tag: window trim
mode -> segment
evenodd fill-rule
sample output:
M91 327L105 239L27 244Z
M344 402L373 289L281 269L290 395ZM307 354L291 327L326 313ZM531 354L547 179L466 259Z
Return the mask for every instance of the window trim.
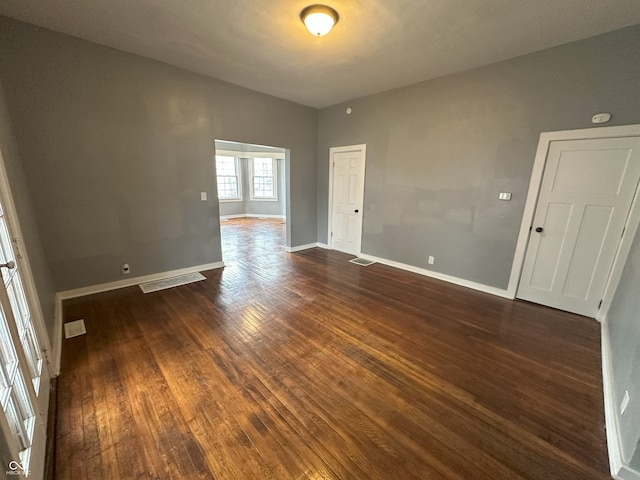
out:
M279 201L278 188L278 169L277 158L266 155L258 155L249 157L250 196L250 201L258 201L275 202ZM269 197L256 196L254 189L255 185L254 180L254 161L256 158L265 159L271 159L273 163L272 163L274 195Z
M219 202L243 202L242 175L242 171L241 166L240 159L237 152L216 151L215 155L216 169L216 183L217 197ZM220 176L217 170L217 157L233 157L237 182L238 197L227 197L221 198L220 193L217 187L218 185L218 177Z

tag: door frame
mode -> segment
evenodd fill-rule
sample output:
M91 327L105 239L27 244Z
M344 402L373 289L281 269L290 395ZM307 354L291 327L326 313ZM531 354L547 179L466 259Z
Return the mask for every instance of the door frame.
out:
M328 191L328 201L327 244L329 249L333 251L333 238L331 234L333 231L333 193L334 187L333 183L334 167L334 157L336 153L341 153L361 150L363 158L361 169L362 185L362 197L360 200L362 204L362 221L364 218L364 200L366 181L365 183L366 163L366 144L357 144L337 147L330 147L329 152L329 168ZM361 252L362 236L362 229L363 221L360 224L360 231L358 237L356 252L356 256L360 256Z
M7 221L9 229L18 240L14 245L14 253L20 270L22 281L36 332L42 351L45 366L51 379L59 375L59 365L56 352L52 352L51 343L44 321L44 316L39 299L28 255L14 202L2 153L0 151L0 200L7 213Z
M605 127L549 132L541 133L537 149L523 215L507 290L508 295L512 298L516 298L530 236L530 229L533 224L533 218L536 210L550 144L554 141L599 139L633 137L640 137L640 125L626 125L620 126ZM638 198L638 186L635 193L625 226L625 230L617 251L605 288L602 304L596 316L597 321L602 321L606 316L621 278L624 267L634 238L640 222L640 202Z
M282 184L277 187L279 194L282 198L284 203L283 216L285 223L285 243L284 247L285 251L291 251L292 235L291 208L290 174L291 166L290 148L281 146L269 145L262 145L258 143L252 143L245 141L238 141L219 138L214 138L213 163L213 182L216 188L215 192L213 195L218 203L218 226L220 223L220 201L217 195L217 175L215 157L217 154L236 156L240 153L245 153L240 151L220 149L216 148L216 142L220 142L229 143L251 147L265 147L285 150L282 152L247 152L250 154L269 156L282 160L281 166L283 172L279 172L277 182ZM222 250L219 254L222 255Z
M58 352L52 352L51 343L44 320L44 316L38 295L26 247L9 180L2 151L0 151L0 200L5 211L7 226L12 236L11 240L17 265L36 336L40 347L43 361L41 378L45 377L48 381L40 383L40 392L36 396L35 401L32 406L36 421L30 447L29 470L37 476L45 470L45 460L47 453L48 408L51 401L49 388L51 379L59 374ZM3 427L0 431L6 431L7 423L3 417ZM54 328L58 326L55 318L54 323ZM24 382L31 382L27 376ZM37 441L39 436L42 443ZM52 354L57 356L52 359ZM58 345L58 339L54 339ZM19 358L21 353L17 352Z

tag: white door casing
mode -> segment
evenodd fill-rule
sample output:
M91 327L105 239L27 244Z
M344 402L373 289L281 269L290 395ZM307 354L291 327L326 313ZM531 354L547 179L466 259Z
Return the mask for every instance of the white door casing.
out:
M579 314L595 317L604 298L610 274L615 283L623 250L621 240L635 196L640 174L640 137L622 137L597 138L597 128L588 131L576 133L578 140L564 140L571 132L558 139L548 139L546 147L546 159L535 213L530 224L531 232L522 270L517 297ZM602 132L613 134L612 129Z
M366 155L366 145L348 146L330 148L330 161L329 184L328 242L329 248L358 256L361 250L365 171Z
M21 243L21 235L3 162L0 155L0 266L0 276L2 283L0 290L0 400L2 408L0 415L0 433L4 436L10 458L2 458L7 464L0 467L13 475L20 475L28 472L36 478L43 478L44 463L51 366L48 360L49 342L42 319L42 314L35 292L35 287L29 266L27 253Z

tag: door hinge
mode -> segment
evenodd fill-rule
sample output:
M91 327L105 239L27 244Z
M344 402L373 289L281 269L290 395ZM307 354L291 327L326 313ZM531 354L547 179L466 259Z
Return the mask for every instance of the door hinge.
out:
M603 300L601 300L598 305L598 310L600 310L603 302Z
M18 258L22 259L23 257L22 253L20 248L19 241L18 237L15 237L11 239L11 241L14 245L14 251L16 258Z
M333 238L333 234L334 235L332 231L331 233L331 237Z
M47 349L45 348L44 348L40 350L47 366L52 367L54 367L53 366L49 358L49 353Z

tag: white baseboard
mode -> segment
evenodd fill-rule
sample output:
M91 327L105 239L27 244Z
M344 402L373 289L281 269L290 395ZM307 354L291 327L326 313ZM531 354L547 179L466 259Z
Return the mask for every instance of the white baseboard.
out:
M53 366L57 376L60 372L60 368L62 344L63 316L62 301L68 299L104 292L137 285L152 281L161 280L181 275L215 269L224 267L223 261L206 264L153 274L129 278L117 281L75 289L57 292L55 296L55 311L53 339Z
M480 291L501 297L511 299L514 297L506 290L493 287L452 276L436 272L402 263L378 257L363 253L360 253L359 257L377 262L386 265L415 273L434 278L465 287Z
M316 242L317 243L311 243L303 245L292 247L286 246L286 245L283 247L285 251L289 253L293 253L304 250L314 248L322 246Z
M329 249L329 245L325 243L317 243L317 247L325 249Z
M231 215L224 215L220 217L223 220L233 219L240 218L250 218L271 219L284 219L287 217L284 215L274 215L252 214L233 214Z
M249 218L270 219L284 219L287 218L283 215L272 215L252 214L246 214L246 217Z
M610 344L608 330L608 325L605 319L601 319L601 347L602 367L605 425L609 458L610 468L612 476L616 477L623 463L622 451L620 446L613 386L613 381L611 369Z
M112 282L59 292L56 295L62 300L79 297L118 289L137 285L141 283L146 283L152 281L160 280L190 273L200 272L225 267L223 262L212 263L194 266L180 269L124 279Z
M601 323L601 349L602 365L603 387L605 422L610 469L612 477L621 480L640 480L640 472L637 472L624 463L619 428L616 411L617 407L614 394L613 377L611 369L611 349L608 326L606 316L600 319Z

